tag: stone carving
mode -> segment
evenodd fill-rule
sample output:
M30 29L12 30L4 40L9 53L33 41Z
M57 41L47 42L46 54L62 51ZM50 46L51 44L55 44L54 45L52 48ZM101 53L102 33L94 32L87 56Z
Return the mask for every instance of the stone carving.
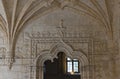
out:
M91 32L90 34L88 33L83 32L85 33L83 33L79 32L81 33L68 32L64 33L64 36L63 36L58 33L50 32L46 32L42 33L37 31L38 32L25 32L25 34L24 34L26 38L22 38L24 39L24 44L18 47L18 48L16 52L16 53L19 52L23 52L24 54L21 55L24 55L23 59L28 57L29 58L30 58L31 65L30 63L31 70L34 71L29 73L34 73L34 74L32 74L31 78L34 77L35 77L35 71L34 70L36 67L33 65L37 56L43 53L40 52L49 51L53 45L58 44L64 43L68 45L75 51L82 51L86 56L89 60L87 61L89 61L89 65L84 66L81 68L85 70L83 71L88 71L89 67L90 69L91 74L88 75L90 75L90 79L93 79L93 77L97 79L99 79L103 78L103 74L101 75L98 74L104 73L100 71L102 71L105 69L99 68L97 69L102 69L97 71L95 70L94 70L96 66L94 62L97 62L95 61L100 60L99 57L105 55L108 57L110 57L106 54L108 54L108 49L106 40L103 40L99 39L98 41L98 37L96 38L95 39L95 35L97 35ZM26 52L28 52L29 50L29 55L27 54L26 56L25 53ZM73 48L77 48L75 47L80 47L77 50ZM60 41L61 37L63 41ZM63 25L63 23L60 24ZM67 30L69 29L67 28L66 28ZM105 73L107 73L107 72L103 72ZM96 74L96 75L93 74L97 73ZM62 25L61 28L63 27ZM97 56L98 58L95 57ZM26 43L25 41L26 39ZM87 53L86 51L87 49Z
M0 54L2 59L5 59L6 57L6 51L7 51L5 47L1 47L0 50Z
M64 22L63 19L61 19L59 27L57 27L58 33L61 38L64 37L65 37L66 27L64 27L63 22Z
M0 65L7 65L8 61L7 58L8 60L7 55L7 49L4 47L0 47Z

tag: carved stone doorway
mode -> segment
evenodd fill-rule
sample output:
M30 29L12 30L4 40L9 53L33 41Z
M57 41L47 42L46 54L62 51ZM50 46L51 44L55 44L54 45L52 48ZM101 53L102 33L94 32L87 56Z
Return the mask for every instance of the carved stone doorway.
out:
M81 78L82 79L89 79L89 67L86 71L85 67L89 66L88 60L86 56L80 51L73 51L73 49L68 45L64 43L60 43L56 44L52 49L49 50L51 51L45 51L41 52L39 56L37 57L36 62L36 74L35 72L36 76L35 79L44 79L44 62L47 60L51 60L49 61L53 62L53 59L57 58L58 53L60 52L64 52L66 56L72 58L70 59L74 59L74 58L79 60L80 64Z

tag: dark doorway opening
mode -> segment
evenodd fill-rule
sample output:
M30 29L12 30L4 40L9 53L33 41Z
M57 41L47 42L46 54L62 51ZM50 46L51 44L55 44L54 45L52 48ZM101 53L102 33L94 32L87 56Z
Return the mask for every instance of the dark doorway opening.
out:
M66 62L66 56L63 52L59 52L61 53L58 53L58 58L56 59L55 57L54 62L52 62L49 60L45 61L44 64L44 79L81 79L80 76L80 74L71 74L66 72L66 68L67 70L66 65L67 65Z

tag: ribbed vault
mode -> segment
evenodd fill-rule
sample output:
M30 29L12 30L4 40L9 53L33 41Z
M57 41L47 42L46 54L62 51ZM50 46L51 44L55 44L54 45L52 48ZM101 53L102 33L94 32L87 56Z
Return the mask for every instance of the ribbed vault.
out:
M5 33L8 40L8 51L10 54L11 59L15 59L14 58L15 53L14 52L16 43L18 36L21 31L26 25L29 22L31 22L38 18L39 18L44 15L55 10L59 9L63 9L67 7L71 9L74 12L78 14L82 14L80 13L82 12L87 15L90 16L96 20L106 32L109 38L112 39L113 39L113 8L112 3L113 5L113 0L86 0L86 2L83 0L2 0L3 8L4 6L4 11L6 15L6 17L4 17L1 13L0 16L0 26L3 32ZM13 62L13 60L11 60L10 64L14 63Z

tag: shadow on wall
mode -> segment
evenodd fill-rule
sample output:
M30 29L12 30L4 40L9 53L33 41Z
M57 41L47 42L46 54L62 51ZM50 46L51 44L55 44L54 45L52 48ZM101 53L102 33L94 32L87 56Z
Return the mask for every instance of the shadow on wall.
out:
M63 52L59 52L61 53L58 53L58 58L53 60L55 61L53 62L52 62L49 60L45 61L44 64L44 79L81 79L79 74L72 74L72 75L67 73L66 70L66 57L64 53Z

